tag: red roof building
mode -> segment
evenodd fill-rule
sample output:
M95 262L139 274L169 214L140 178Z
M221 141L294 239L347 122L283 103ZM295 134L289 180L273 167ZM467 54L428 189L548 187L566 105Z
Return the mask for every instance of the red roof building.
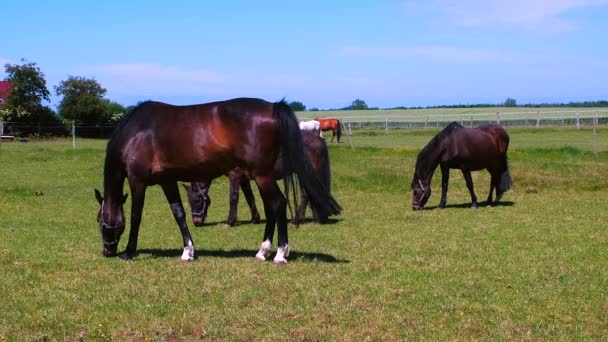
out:
M10 94L11 90L10 83L9 81L0 81L0 107L8 102L8 98Z

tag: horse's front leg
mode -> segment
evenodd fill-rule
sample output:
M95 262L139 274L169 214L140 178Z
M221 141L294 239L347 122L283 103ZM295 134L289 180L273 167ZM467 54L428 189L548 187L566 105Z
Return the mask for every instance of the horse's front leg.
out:
M301 224L305 219L305 215L306 209L308 202L308 197L305 190L302 188L300 189L301 193L300 202L296 210L296 212L293 223L297 225ZM317 219L317 216L315 211L313 209L313 219Z
M131 226L129 234L129 238L126 249L126 250L118 256L122 259L127 260L132 259L135 255L137 247L138 234L143 210L146 186L140 182L129 180L129 184L131 192Z
M471 208L477 208L477 198L474 191L471 173L469 170L462 170L462 173L465 179L466 184L468 189L470 193L472 203Z
M242 177L243 178L241 174L232 170L229 174L230 192L230 196L229 200L230 204L229 215L226 222L226 226L232 226L236 223L237 217L238 206L239 196L239 190Z
M250 209L251 213L251 221L256 224L260 222L260 215L257 209L253 192L251 188L250 179L244 176L240 183L241 189L244 195Z
M181 260L190 261L194 259L194 245L189 231L186 222L185 210L184 210L180 196L177 182L176 182L162 184L161 186L166 197L169 203L174 217L180 229L183 238L184 248L181 258Z
M441 199L439 204L439 208L445 208L447 200L447 196L449 177L449 168L446 164L442 164L440 165L442 177L442 190Z

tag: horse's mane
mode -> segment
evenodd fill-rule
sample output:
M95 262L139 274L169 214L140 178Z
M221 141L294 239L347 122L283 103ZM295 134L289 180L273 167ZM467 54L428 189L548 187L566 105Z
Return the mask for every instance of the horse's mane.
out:
M452 122L447 126L443 130L430 140L427 144L419 153L417 157L415 175L419 177L423 176L420 174L423 170L428 168L428 163L433 162L428 158L430 155L437 148L437 144L442 141L445 137L449 136L455 129L459 129L463 127L463 126L456 122Z
M116 136L121 130L133 117L136 112L143 106L153 101L147 100L149 101L142 101L138 102L136 106L132 108L120 119L115 128L110 136L110 140Z
M129 110L119 121L110 136L106 148L106 155L104 167L104 183L108 180L112 167L113 158L117 158L118 154L112 152L115 148L118 143L119 139L119 135L123 130L123 129L132 119L139 110L145 105L153 101L142 101L144 102L139 102L136 106Z

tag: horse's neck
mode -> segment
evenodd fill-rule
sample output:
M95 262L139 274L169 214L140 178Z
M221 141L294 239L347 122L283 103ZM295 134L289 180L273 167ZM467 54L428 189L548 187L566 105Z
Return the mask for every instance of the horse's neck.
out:
M426 183L430 183L434 173L439 164L441 157L441 151L437 148L432 148L430 152L424 155L422 159L423 161L419 168L417 165L416 173L419 179Z
M112 202L119 201L123 194L122 194L125 176L123 169L118 160L107 155L104 166L104 194L105 200L108 200ZM111 153L109 150L105 153Z

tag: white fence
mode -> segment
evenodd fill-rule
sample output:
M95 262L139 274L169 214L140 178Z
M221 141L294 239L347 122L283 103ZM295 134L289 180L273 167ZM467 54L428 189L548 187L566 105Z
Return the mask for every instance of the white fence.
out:
M482 124L495 123L511 127L534 127L538 128L545 127L568 126L577 128L608 124L608 109L600 109L596 110L533 111L519 112L454 113L442 114L440 110L433 110L433 114L423 115L419 114L409 115L398 114L384 115L381 110L373 111L374 115L347 115L325 116L325 118L339 118L348 130L368 128L379 128L387 130L395 128L441 128L454 121L458 122L465 126L477 126ZM300 115L302 119L311 114L307 112ZM316 114L327 114L332 112L316 112ZM344 110L340 114L345 114ZM386 111L391 113L396 111Z

